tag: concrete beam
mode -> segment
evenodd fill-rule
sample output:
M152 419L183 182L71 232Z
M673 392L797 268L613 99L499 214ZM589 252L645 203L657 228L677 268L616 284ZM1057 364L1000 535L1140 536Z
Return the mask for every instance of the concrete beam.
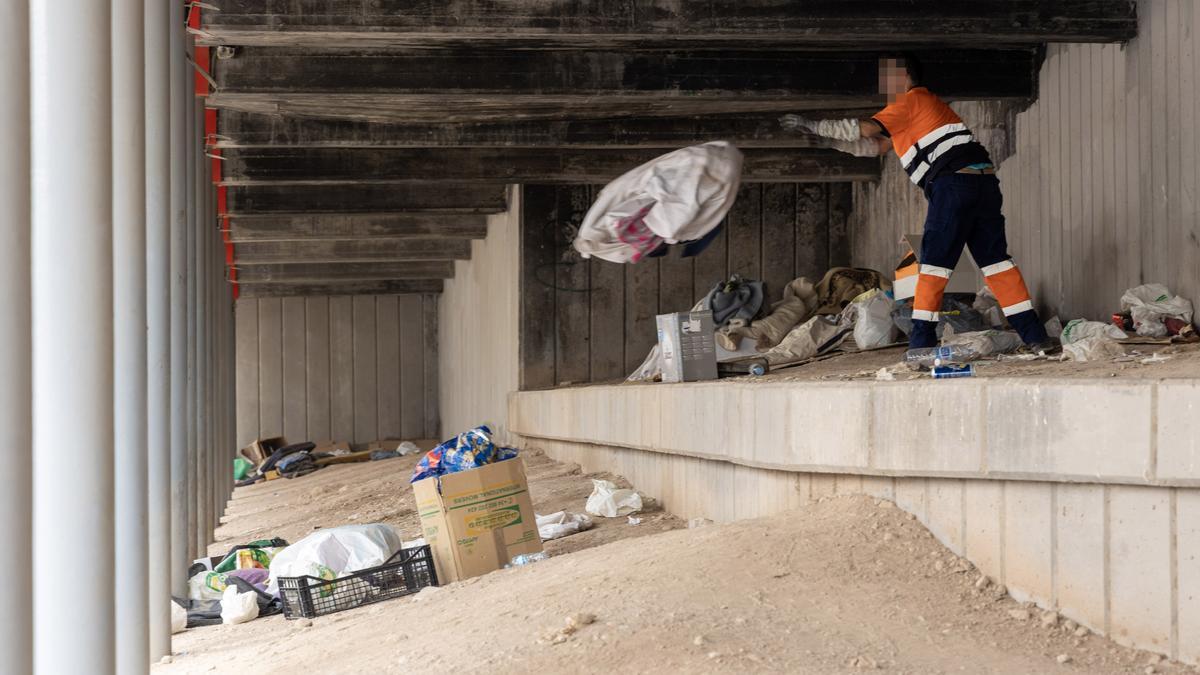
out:
M445 261L470 259L471 246L469 240L427 239L393 239L379 238L368 240L332 240L244 243L235 247L235 263L239 266L251 264L280 263L328 263L424 261L438 260Z
M445 238L484 239L487 233L487 216L480 214L394 213L309 214L305 213L282 213L273 215L235 216L230 218L231 240L235 243L258 241L289 241L323 239L347 239L380 237L403 238Z
M355 149L337 148L272 148L227 151L224 166L225 185L316 182L399 181L415 182L457 180L485 183L605 183L662 154L660 149L612 149L556 150L516 148ZM742 180L748 182L834 182L879 180L880 162L876 157L860 158L832 150L746 149Z
M367 147L376 149L414 147L474 147L669 148L673 149L714 139L727 139L742 148L828 148L818 137L786 131L779 126L779 114L752 114L674 118L641 118L623 119L506 121L460 124L390 124L341 119L305 118L224 110L219 118L219 148L292 147ZM862 117L877 112L879 105L870 108L826 111L822 114L839 117Z
M605 51L457 52L449 54L422 52L345 52L292 49L245 48L236 58L216 61L219 90L207 99L210 106L249 112L376 121L444 123L546 119L590 119L778 112L882 106L877 90L877 52L647 52ZM1027 98L1033 96L1038 57L1035 49L940 51L923 53L928 87L948 98Z
M383 184L333 185L323 189L314 185L231 187L227 190L228 212L232 215L297 213L364 213L419 212L477 214L501 213L506 210L505 186L446 183L434 184Z
M976 45L981 43L1030 44L1041 42L1111 42L1131 39L1137 31L1135 3L1119 0L975 0L971 3L858 1L851 3L833 0L796 4L769 0L754 0L732 3L667 0L542 0L538 2L485 3L462 0L436 3L407 0L381 0L365 4L356 0L296 0L286 3L263 0L219 0L220 12L206 12L202 43L270 46L293 45L348 48L505 48L528 49L598 47L655 49L680 47L718 49L749 46L756 48L841 47L848 45L897 45L926 43Z
M240 296L245 298L299 296L376 295L408 294L417 293L442 293L444 283L438 278L433 280L402 280L305 283L286 284L264 283L239 283Z
M441 279L452 278L454 274L454 261L421 260L400 262L340 263L283 263L261 264L237 264L239 283L327 283L341 281L367 281Z

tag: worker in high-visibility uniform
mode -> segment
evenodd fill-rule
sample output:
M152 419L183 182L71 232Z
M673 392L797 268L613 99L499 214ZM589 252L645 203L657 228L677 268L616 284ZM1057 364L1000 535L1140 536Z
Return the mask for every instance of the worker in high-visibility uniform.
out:
M893 148L911 180L923 189L929 203L921 247L919 272L913 306L913 327L910 337L910 349L936 346L936 331L944 290L964 248L968 247L1009 322L1027 345L1045 349L1051 346L1021 274L1007 250L1001 194L995 168L988 153L950 107L921 84L920 64L914 57L881 58L879 81L889 105L868 120L812 120L789 114L781 120L786 128L806 131L832 139L834 148L860 156L883 155Z

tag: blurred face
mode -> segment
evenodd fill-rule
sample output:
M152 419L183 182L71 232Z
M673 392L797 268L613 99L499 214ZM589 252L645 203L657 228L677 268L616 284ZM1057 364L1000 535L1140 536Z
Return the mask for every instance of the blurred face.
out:
M881 59L879 66L879 85L880 93L886 96L889 103L893 102L910 88L911 84L903 60L893 59Z

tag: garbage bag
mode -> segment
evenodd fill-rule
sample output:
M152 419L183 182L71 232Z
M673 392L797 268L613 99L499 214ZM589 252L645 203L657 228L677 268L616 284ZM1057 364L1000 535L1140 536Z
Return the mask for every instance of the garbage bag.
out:
M271 560L277 552L288 545L287 541L281 538L258 540L232 547L221 561L212 570L216 572L229 572L236 569L255 568L268 568Z
M566 511L560 511L549 515L536 515L536 521L540 538L545 541L556 539L593 528L593 520L587 514L570 513Z
M271 563L268 592L278 596L278 578L309 576L319 579L333 580L346 574L381 565L400 549L402 542L391 526L384 524L366 524L341 526L315 532L278 553Z
M497 445L492 441L490 427L480 426L444 442L429 452L417 464L410 482L416 482L423 479L471 469L514 458L518 453L517 449Z
M1114 340L1126 339L1127 334L1115 325L1083 319L1076 319L1068 322L1061 332L1061 341L1064 345L1073 343L1083 339L1102 335Z
M677 150L645 163L608 184L600 193L585 217L573 245L586 258L593 256L616 263L636 263L663 245L701 239L719 225L734 202L740 182L743 156L738 149L726 141L716 141Z
M1145 284L1127 290L1121 297L1122 310L1130 312L1137 334L1148 337L1165 337L1168 333L1164 320L1168 318L1177 318L1190 325L1193 318L1193 305L1190 301L1179 296L1173 296L1166 286L1159 284Z
M852 331L851 327L838 325L835 317L822 315L812 317L804 323L792 329L777 346L762 354L769 364L773 366L801 361L830 351L838 347Z
M176 601L171 600L171 633L175 634L186 630L188 621L188 617L187 610Z
M981 314L986 322L992 327L997 328L1004 327L1008 325L1003 313L1001 306L989 287L985 286L977 292L972 308Z
M254 472L255 467L254 463L240 456L234 459L234 478L235 482L244 480L249 475Z
M873 289L855 298L842 314L842 324L848 323L854 325L853 336L857 347L862 350L875 349L893 344L896 340L896 330L891 315L894 305L893 299L885 292L879 289Z
M585 508L588 514L609 518L623 517L640 511L643 507L641 496L634 490L617 488L615 484L606 480L593 479L593 493L588 497Z
M946 294L943 299L936 335L941 338L946 327L950 325L957 334L987 330L992 327L981 313L959 296L964 294ZM912 300L906 300L896 303L892 314L893 320L898 329L906 335L912 334Z
M256 593L240 592L236 586L230 586L224 591L221 602L221 617L223 624L230 625L248 622L258 617L259 611Z
M1101 361L1119 357L1125 354L1123 346L1106 335L1094 335L1063 346L1064 359L1078 362Z
M942 343L943 346L961 345L970 348L980 357L985 356L1010 353L1021 347L1023 343L1019 335L1014 331L997 330L993 329L963 333L954 333L951 328L947 327Z

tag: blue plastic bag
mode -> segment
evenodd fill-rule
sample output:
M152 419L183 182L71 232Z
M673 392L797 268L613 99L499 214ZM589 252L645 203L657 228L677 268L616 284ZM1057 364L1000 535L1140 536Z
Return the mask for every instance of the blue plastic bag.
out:
M518 453L517 449L496 445L491 438L491 430L486 426L480 426L444 442L426 454L415 467L411 482L416 482L423 479L472 469L489 464L507 460L516 457Z

